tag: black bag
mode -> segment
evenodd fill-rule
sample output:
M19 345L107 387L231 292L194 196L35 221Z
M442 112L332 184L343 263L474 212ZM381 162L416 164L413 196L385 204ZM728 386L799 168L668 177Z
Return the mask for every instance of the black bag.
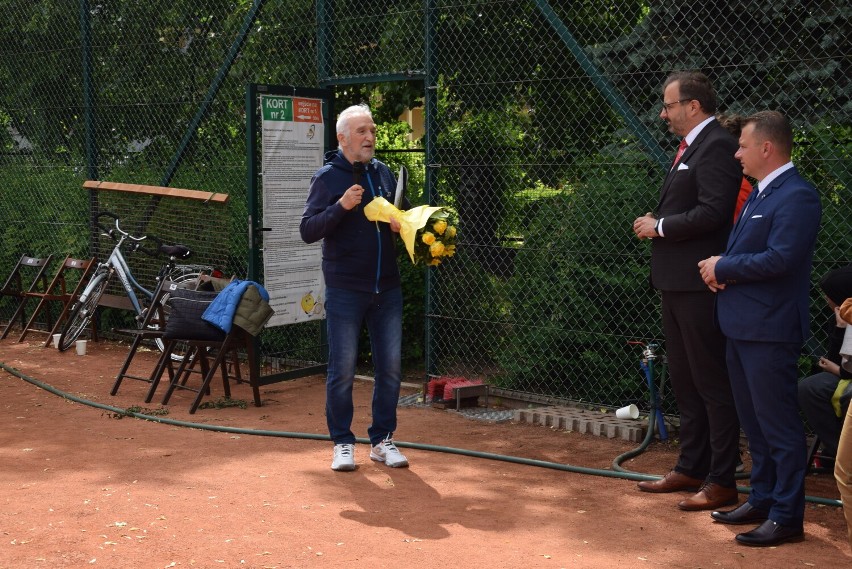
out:
M218 293L178 288L169 292L168 297L165 301L167 317L164 335L165 339L208 341L224 341L225 334L222 330L202 319L203 314Z

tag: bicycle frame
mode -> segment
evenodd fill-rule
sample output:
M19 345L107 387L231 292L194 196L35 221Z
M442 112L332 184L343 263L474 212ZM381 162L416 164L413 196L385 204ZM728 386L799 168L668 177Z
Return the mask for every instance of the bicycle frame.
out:
M153 298L153 292L147 289L138 282L133 275L123 255L121 248L127 236L122 235L116 244L107 260L99 264L95 274L106 271L106 278L111 278L112 274L116 274L133 306L134 311L138 314L142 313L143 307L136 293L137 289L149 299ZM99 283L101 279L93 278L88 284L80 296L80 301L85 302L93 290Z

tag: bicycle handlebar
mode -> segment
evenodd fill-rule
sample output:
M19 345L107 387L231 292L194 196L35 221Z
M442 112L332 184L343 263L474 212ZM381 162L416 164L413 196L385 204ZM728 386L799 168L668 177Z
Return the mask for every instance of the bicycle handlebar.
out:
M110 217L115 220L117 221L119 218L117 215L111 212L104 210L97 215L97 219L100 220L100 218L105 216Z
M144 244L137 242L135 250L143 253L149 256L154 257L158 256L163 246L163 242L158 238L150 235L145 237L156 244L156 248L149 248L144 246Z
M161 254L178 257L182 259L187 259L191 253L189 249L181 245L169 246L165 245L162 240L154 236L148 235L137 237L130 234L122 229L119 224L120 220L119 216L111 212L104 210L99 213L96 217L98 226L104 234L114 240L119 240L116 236L116 232L122 236L133 241L129 250L133 252L138 251L155 258ZM108 217L115 221L115 228L107 228L99 222L102 217ZM142 241L146 240L153 241L156 245L155 249L144 247Z
M147 236L137 237L130 234L122 229L121 228L119 223L120 219L116 214L108 211L103 211L98 214L96 218L98 221L97 225L106 235L115 240L116 238L115 233L116 231L124 237L131 239L133 241L140 242L148 238ZM115 223L115 228L108 228L101 224L99 220L103 217L108 217L113 219Z
M96 217L96 223L97 227L101 230L101 233L113 239L115 239L114 229L108 228L101 224L101 217L109 217L115 220L116 226L119 220L118 216L110 212L106 211L101 211Z

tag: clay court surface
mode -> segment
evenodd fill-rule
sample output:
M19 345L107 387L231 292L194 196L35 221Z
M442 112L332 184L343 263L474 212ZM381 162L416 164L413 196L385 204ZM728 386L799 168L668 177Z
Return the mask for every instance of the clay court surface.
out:
M0 371L0 569L83 567L158 569L175 568L589 568L632 567L723 568L852 568L841 509L808 503L804 542L757 550L737 545L732 538L744 528L712 523L708 512L686 513L675 508L684 495L641 494L631 481L414 448L402 448L411 462L410 469L391 469L370 461L368 445L358 444L355 473L330 471L331 445L329 441L247 434L241 430L325 435L323 377L312 377L263 387L263 407L203 409L189 416L190 392L175 393L164 419L236 428L241 432L219 432L139 420L65 399L5 371ZM479 451L597 469L610 468L614 458L637 444L525 424L489 423L426 407L400 408L396 441ZM0 342L0 362L61 391L119 409L140 406L150 411L158 409L163 387L151 405L143 402L148 385L127 379L116 397L108 394L128 348L108 342L90 344L87 356L7 340ZM662 475L673 464L677 449L658 443L624 466L639 472ZM369 420L370 382L357 382L355 434L364 438ZM835 499L839 496L831 474L809 475L808 495ZM236 385L232 397L251 401L249 387ZM151 369L157 356L147 352L136 361ZM222 384L214 384L213 400L222 395Z

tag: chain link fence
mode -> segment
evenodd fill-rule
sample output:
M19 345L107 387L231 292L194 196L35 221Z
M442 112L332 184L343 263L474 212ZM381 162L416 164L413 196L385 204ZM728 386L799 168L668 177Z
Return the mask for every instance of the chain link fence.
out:
M648 245L632 237L631 220L653 208L677 142L659 119L662 81L674 69L701 69L714 81L723 113L744 114L772 107L790 116L796 131L795 162L822 194L824 215L813 278L850 261L849 200L852 148L850 86L850 7L844 2L770 1L685 4L636 1L602 3L535 0L266 0L184 0L98 3L91 0L7 1L0 4L0 162L0 220L0 272L24 253L88 255L92 217L99 205L79 187L85 178L196 189L231 195L225 216L212 224L182 217L186 233L215 232L228 238L222 267L227 274L245 276L249 247L246 234L245 85L260 83L334 88L338 111L351 103L370 102L380 126L380 156L395 170L404 162L412 170L411 199L456 207L462 223L457 256L428 273L400 257L406 285L405 354L410 365L424 365L428 374L478 376L503 389L615 407L647 397L634 340L663 343L657 294L648 287ZM815 286L812 305L814 335L802 356L803 374L824 345L825 304ZM268 353L299 339L292 330L265 333ZM410 134L397 122L406 110L423 111L423 125Z

